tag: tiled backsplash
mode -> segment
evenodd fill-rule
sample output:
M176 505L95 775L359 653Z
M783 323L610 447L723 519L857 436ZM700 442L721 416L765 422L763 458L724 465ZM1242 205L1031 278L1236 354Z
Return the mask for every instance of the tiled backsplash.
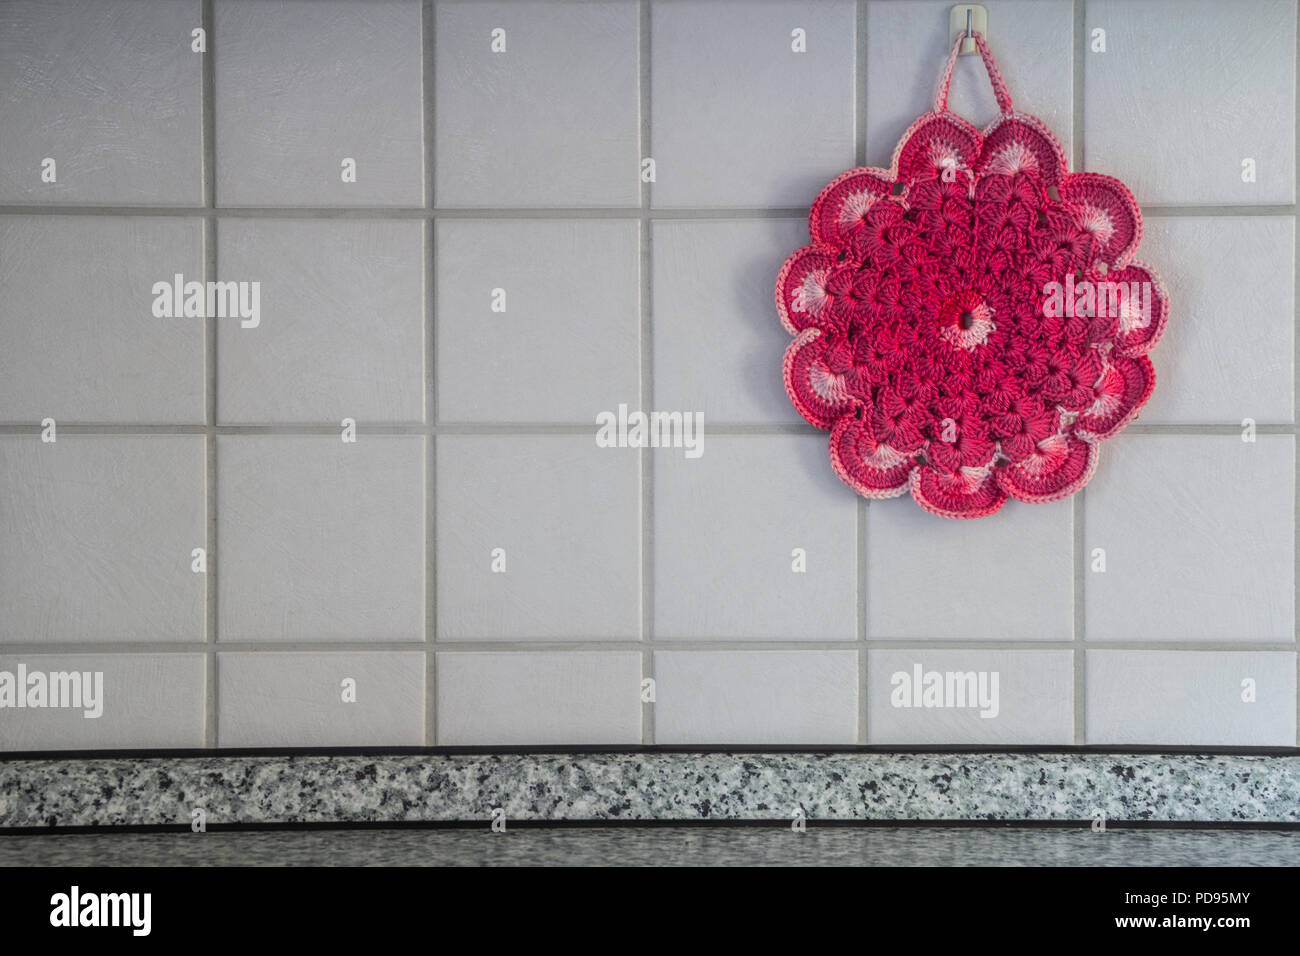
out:
M102 716L68 708L0 708L0 750L451 745L1296 745L1295 583L1296 3L1283 0L988 0L991 38L1018 107L1045 118L1080 167L1123 177L1145 209L1143 256L1162 272L1174 307L1155 361L1161 384L1139 421L1104 447L1097 477L1076 498L960 523L932 517L904 499L865 502L832 474L822 434L797 418L780 383L786 334L771 302L777 268L806 238L806 210L822 184L856 163L885 164L909 120L928 108L947 43L947 0L830 0L816 3L312 0L3 0L0 4L0 671L102 673ZM697 449L600 447L595 421L621 407L705 416ZM182 279L259 283L256 307L231 318L157 317L152 288ZM994 113L978 56L958 63L952 108L982 124ZM931 671L976 675L966 707L929 707L914 678Z

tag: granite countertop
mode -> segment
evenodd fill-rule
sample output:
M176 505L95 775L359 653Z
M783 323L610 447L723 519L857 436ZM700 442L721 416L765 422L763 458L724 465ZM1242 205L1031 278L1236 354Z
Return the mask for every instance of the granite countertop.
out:
M198 807L209 826L449 823L485 824L498 808L508 823L789 821L798 810L811 822L932 821L1089 822L1102 816L1112 828L1135 823L1227 823L1259 826L1300 825L1300 755L1057 752L1053 753L707 752L636 751L600 753L439 753L271 755L208 754L175 756L25 756L0 759L0 831L124 826L188 828Z

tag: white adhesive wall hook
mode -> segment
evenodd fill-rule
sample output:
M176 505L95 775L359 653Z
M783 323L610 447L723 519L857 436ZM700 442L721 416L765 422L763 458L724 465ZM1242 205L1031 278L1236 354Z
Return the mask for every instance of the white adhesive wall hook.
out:
M950 25L949 48L961 37L965 38L960 51L961 55L977 54L978 48L974 39L974 33L979 32L988 38L988 11L982 4L956 4L950 10Z

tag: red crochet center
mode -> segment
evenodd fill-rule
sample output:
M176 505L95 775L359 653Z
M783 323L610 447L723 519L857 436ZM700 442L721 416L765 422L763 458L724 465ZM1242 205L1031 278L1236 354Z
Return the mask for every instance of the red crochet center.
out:
M918 505L945 518L974 518L993 514L1011 497L1028 502L1059 501L1085 485L1097 466L1099 445L1132 421L1153 390L1155 375L1148 357L1168 319L1168 297L1155 270L1133 258L1143 232L1137 201L1120 181L1097 173L1069 173L1063 148L1039 119L1015 112L984 38L975 34L1002 113L983 133L947 109L947 93L959 42L949 57L934 107L911 126L896 149L891 169L861 168L845 172L823 189L809 212L812 243L790 256L777 276L776 301L783 324L795 336L783 361L786 389L797 410L811 424L830 431L830 457L836 473L862 496L881 499L910 492Z

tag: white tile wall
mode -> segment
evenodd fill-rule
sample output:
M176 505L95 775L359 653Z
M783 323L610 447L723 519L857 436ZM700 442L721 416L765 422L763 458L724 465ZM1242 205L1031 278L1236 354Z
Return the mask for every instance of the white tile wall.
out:
M19 215L0 217L0 384L0 421L15 423L53 418L59 423L146 423L191 424L205 421L203 322L153 315L153 283L174 281L176 273L193 279L202 273L202 221L192 218Z
M367 0L363 3L307 0L214 0L216 163L216 201L223 206L419 205L424 199L421 22L419 0ZM344 162L354 161L355 179L345 180Z
M205 449L202 437L161 435L121 437L68 435L46 444L33 435L0 435L0 482L6 490L0 509L0 628L5 644L25 644L53 648L66 643L175 643L203 641L206 576L192 572L192 551L207 547L204 502Z
M654 633L661 640L853 640L856 636L856 505L825 462L826 445L820 436L782 435L710 436L699 459L691 459L676 449L661 451L654 460Z
M0 17L0 670L104 672L105 715L91 720L68 708L0 709L0 749L563 745L1295 746L1296 3L1285 0L989 0L990 38L1018 107L1045 119L1082 167L1123 177L1145 208L1144 258L1163 274L1174 309L1155 358L1160 386L1129 433L1105 445L1098 474L1082 495L1055 505L1010 505L988 520L947 523L902 500L865 502L842 485L826 463L825 438L795 416L780 381L787 336L771 302L776 269L808 237L804 211L825 181L859 162L888 163L899 133L930 103L947 44L947 0L468 2L457 0L10 0ZM153 283L184 279L260 282L260 322L153 316ZM598 446L595 418L620 408L704 414L704 452ZM985 719L966 707L894 707L892 677L998 672L999 715ZM951 105L978 124L992 119L992 98L977 58L961 60ZM43 158L57 159L57 181L41 182ZM57 442L40 440L44 418L57 421ZM196 27L206 29L207 53L190 49Z
M1296 655L1290 652L1126 651L1092 650L1087 652L1087 742L1091 744L1175 744L1209 746L1293 746L1295 729Z
M651 20L651 154L657 163L651 203L656 207L806 207L829 180L854 164L857 115L854 35L855 3L829 0L813 5L782 0L677 0L654 5ZM795 52L794 30L804 30L806 53Z
M440 744L454 746L589 744L633 745L640 742L642 661L639 652L473 652L437 654L437 715Z
M361 423L422 421L424 413L424 249L422 223L413 221L273 220L225 218L217 227L218 277L224 281L260 281L259 316L219 323L217 341L217 420L223 424L317 423L350 417Z
M597 413L637 399L639 362L639 231L634 221L540 221L439 221L437 229L437 311L439 315L436 385L440 420L452 422L593 422Z
M27 675L43 674L47 693L55 686L80 706L25 708L5 711L0 751L21 751L99 749L179 749L203 747L205 737L205 673L208 659L203 653L55 654L7 654L0 655L0 670L17 678L23 666Z
M355 443L344 443L339 436L274 436L230 435L217 439L218 640L249 642L298 641L422 641L424 637L424 440L418 436L364 436Z
M424 734L425 667L423 653L394 651L379 653L316 652L312 653L222 653L217 655L219 708L218 742L221 747L313 747L373 745L380 741L392 746L420 745Z
M654 654L655 706L655 739L662 744L720 744L843 745L857 742L858 658L857 651L659 651Z
M639 73L638 10L635 3L497 2L469 1L436 4L436 45L432 62L436 75L436 194L440 207L636 206L639 187Z
M1086 7L1087 52L1084 56L1084 155L1089 168L1104 169L1123 180L1143 204L1265 204L1295 202L1295 87L1296 3L1285 0L1088 0ZM1245 160L1253 160L1253 182L1243 176ZM1104 39L1105 52L1094 51L1094 39Z
M1141 414L1144 421L1161 424L1239 423L1248 418L1258 423L1290 423L1294 421L1295 217L1224 217L1148 218L1140 252L1141 260L1160 264L1161 280L1177 297L1175 308L1183 321L1171 321L1152 357L1159 385ZM1231 278L1222 275L1225 247L1233 249Z
M979 745L1067 745L1074 742L1073 683L1073 653L1068 650L934 650L919 648L903 650L871 650L867 663L868 739L871 744Z
M0 4L0 125L0 201L23 203L105 203L189 205L201 202L202 56L192 52L190 34L200 21L200 0L170 2L127 0L16 0ZM44 160L53 159L54 182L41 176Z
M1291 435L1266 435L1245 443L1238 434L1208 435L1122 435L1103 449L1104 463L1087 491L1084 545L1087 553L1086 606L1087 632L1091 640L1279 642L1294 640L1295 520L1295 441Z
M786 394L782 379L768 373L782 361L784 342L772 335L770 309L772 280L791 251L808 242L807 222L790 219L733 221L657 221L652 224L653 262L654 405L663 409L690 409L704 413L707 424L794 424L802 421Z
M866 535L867 558L866 577L868 636L873 639L1070 641L1073 636L1073 541L1072 502L1039 505L1008 502L995 522L945 522L937 526L920 508L869 507Z

